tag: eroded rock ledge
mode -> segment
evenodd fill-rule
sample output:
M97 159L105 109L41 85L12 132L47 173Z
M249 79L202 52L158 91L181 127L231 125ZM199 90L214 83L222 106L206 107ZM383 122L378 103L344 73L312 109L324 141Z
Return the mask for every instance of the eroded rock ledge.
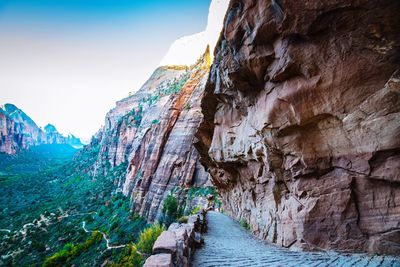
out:
M295 246L306 249L330 249L398 254L400 249L400 60L400 1L345 1L233 0L230 4L221 37L215 53L215 58L202 102L203 121L197 134L202 163L206 166L219 190L228 213L236 218L247 220L257 236L285 247Z

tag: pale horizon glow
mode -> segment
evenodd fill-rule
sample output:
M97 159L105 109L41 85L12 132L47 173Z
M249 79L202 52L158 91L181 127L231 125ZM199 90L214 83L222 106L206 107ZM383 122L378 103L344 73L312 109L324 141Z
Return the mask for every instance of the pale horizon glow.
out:
M155 0L146 2L128 1L120 1L128 6L115 6L112 0L103 0L99 3L110 5L93 10L88 0L62 1L63 5L53 7L47 10L43 3L55 3L47 0L31 1L25 0L7 1L0 3L0 104L11 103L21 109L41 127L51 122L63 135L70 133L87 140L103 126L106 113L115 106L115 102L138 90L160 63L172 42L182 36L198 32L205 28L210 0L195 0L188 2ZM86 2L81 7L69 6L79 2Z

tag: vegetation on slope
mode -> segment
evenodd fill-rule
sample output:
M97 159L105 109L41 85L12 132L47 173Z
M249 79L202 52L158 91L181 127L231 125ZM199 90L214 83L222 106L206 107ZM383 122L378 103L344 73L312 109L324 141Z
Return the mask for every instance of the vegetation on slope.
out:
M35 265L58 266L74 264L78 266L87 265L91 266L100 265L104 262L117 262L124 254L127 246L137 241L141 232L149 226L143 219L131 213L129 200L116 190L115 182L126 172L126 164L122 164L108 171L106 176L92 176L92 167L95 163L99 149L99 145L95 143L76 154L72 160L73 154L64 148L51 146L34 148L18 156L10 157L1 154L0 209L0 252L3 256L0 260L0 265L9 265L22 266Z

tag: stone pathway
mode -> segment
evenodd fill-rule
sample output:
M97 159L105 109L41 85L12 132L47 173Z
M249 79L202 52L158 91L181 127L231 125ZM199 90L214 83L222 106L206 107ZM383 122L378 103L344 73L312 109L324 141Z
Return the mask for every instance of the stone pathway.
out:
M267 267L272 266L282 266L286 267L295 266L317 266L321 267L328 266L380 266L384 267L388 266L400 266L400 258L388 256L370 256L362 254L355 254L349 255L332 252L317 253L315 252L300 252L287 250L264 242L255 238L238 224L238 223L229 217L220 213L214 212L209 212L207 216L208 222L208 231L205 235L205 245L195 252L194 259L192 266L206 267L217 266L230 266L234 267L257 266Z

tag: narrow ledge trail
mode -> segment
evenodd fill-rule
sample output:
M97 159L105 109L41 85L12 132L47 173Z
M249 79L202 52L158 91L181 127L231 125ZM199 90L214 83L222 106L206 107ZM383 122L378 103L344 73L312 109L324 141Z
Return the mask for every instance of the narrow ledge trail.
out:
M205 236L205 245L201 248L196 250L192 266L197 267L231 266L236 267L254 266L265 267L282 266L286 267L311 266L351 266L376 267L380 266L385 267L396 267L400 266L400 258L391 256L371 256L364 254L343 254L332 252L312 252L292 251L272 245L255 238L231 218L223 214L211 211L207 214L208 226L208 230Z

